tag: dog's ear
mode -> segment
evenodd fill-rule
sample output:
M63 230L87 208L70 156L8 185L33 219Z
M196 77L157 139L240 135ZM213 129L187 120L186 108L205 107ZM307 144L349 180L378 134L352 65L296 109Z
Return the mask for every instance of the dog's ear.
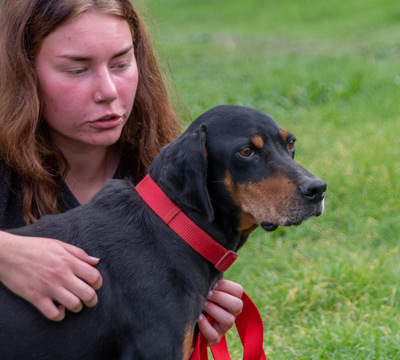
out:
M201 128L193 132L186 132L174 141L163 148L159 156L153 162L149 168L149 174L158 184L171 199L175 203L184 210L188 210L200 213L206 216L211 223L214 218L214 211L211 202L207 186L207 162L206 139L206 129L204 125Z

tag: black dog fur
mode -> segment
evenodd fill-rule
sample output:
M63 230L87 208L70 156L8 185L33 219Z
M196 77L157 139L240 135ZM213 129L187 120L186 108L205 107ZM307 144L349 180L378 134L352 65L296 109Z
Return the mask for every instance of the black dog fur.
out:
M187 355L187 348L210 288L221 274L212 265L193 250L157 217L135 191L135 187L126 181L111 179L90 203L59 215L46 216L29 226L10 231L15 234L54 238L79 246L92 255L101 258L98 268L103 277L103 286L98 292L99 303L93 308L84 308L79 314L69 313L62 322L49 321L32 306L0 285L0 358L4 360L121 359L181 359ZM260 225L271 232L278 226L297 225L309 217L320 215L323 211L325 183L312 175L294 161L294 136L280 128L268 115L253 109L234 106L221 106L208 111L191 124L187 131L176 140L165 147L149 168L149 174L171 199L196 223L227 249L237 250L243 245L251 231Z

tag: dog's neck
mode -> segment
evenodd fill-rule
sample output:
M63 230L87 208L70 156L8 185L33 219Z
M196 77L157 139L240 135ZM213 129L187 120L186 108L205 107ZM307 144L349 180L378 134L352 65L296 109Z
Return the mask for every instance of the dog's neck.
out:
M197 252L213 264L216 269L223 272L227 270L237 257L236 253L223 247L221 244L216 241L197 225L174 203L170 199L154 181L148 174L135 188L138 193L147 204L163 221L169 227Z
M223 245L228 247L232 250L237 252L246 242L251 232L255 230L258 226L256 225L250 228L246 229L239 229L239 217L240 211L237 207L233 205L229 208L227 205L230 201L227 199L225 199L224 206L220 208L216 203L214 207L215 217L213 224L222 234L221 238L221 242Z

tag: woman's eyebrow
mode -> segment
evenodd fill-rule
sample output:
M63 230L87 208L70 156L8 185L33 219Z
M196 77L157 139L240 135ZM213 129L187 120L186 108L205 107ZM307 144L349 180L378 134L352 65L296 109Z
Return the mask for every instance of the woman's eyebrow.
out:
M93 57L89 56L76 55L70 54L63 54L56 57L63 58L75 61L80 62L90 61L93 60ZM133 49L133 45L130 45L128 48L124 49L112 56L112 59L114 59L122 56L127 54L128 53Z
M133 51L133 45L130 45L129 47L123 50L122 50L113 56L112 58L117 58L121 56L125 55L131 51L132 49Z

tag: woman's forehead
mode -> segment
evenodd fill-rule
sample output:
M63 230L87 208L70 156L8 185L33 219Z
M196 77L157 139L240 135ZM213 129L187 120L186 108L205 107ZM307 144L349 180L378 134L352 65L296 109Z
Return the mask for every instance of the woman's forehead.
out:
M129 25L123 18L113 15L91 11L82 14L58 27L43 40L41 50L45 49L52 52L57 56L89 56L91 52L100 48L114 52L118 52L129 47L133 43L131 32Z

